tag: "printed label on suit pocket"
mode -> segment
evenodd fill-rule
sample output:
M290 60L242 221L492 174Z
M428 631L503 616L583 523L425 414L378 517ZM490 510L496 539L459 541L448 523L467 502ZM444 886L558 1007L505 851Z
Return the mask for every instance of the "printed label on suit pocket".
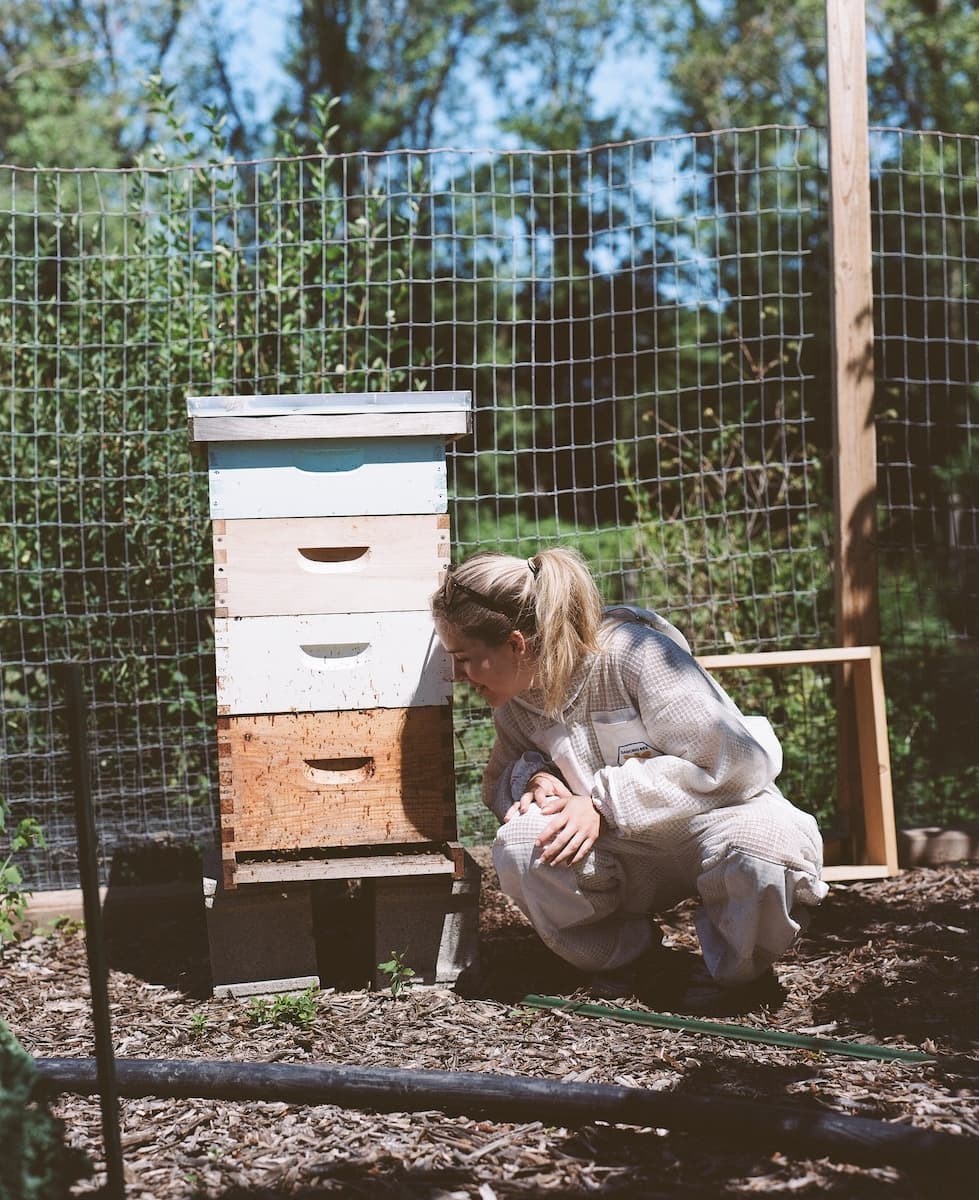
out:
M657 751L646 742L640 741L617 747L617 764L621 766L626 761L630 759L648 759L654 757Z
M620 766L631 758L647 759L657 756L659 752L648 742L645 727L638 713L631 709L592 714L592 724L604 761L608 765Z

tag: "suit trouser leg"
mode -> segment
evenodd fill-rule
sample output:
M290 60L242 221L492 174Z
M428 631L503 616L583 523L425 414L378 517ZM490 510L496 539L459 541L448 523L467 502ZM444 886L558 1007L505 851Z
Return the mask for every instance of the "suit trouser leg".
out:
M543 815L535 804L528 811L501 826L494 844L494 862L503 892L515 901L549 949L581 970L598 971L614 970L635 960L652 944L653 936L648 918L643 914L621 910L622 883L619 866L611 855L596 847L579 866L550 866L541 862L537 837L552 818Z
M792 945L811 909L827 895L828 887L819 877L822 863L822 842L814 820L780 798L765 798L735 808L718 810L706 817L699 843L701 870L695 885L703 903L694 918L706 966L719 984L741 984L757 978Z

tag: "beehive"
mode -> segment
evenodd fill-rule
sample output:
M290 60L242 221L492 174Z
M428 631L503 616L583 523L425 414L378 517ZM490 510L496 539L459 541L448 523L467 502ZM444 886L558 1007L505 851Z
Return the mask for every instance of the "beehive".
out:
M445 443L470 429L471 398L467 392L251 397L193 397L188 400L192 439L207 447L215 571L215 625L222 874L225 890L247 880L316 878L315 861L326 862L331 850L368 854L431 847L434 854L456 837L451 718L451 664L435 637L428 604L448 564L449 540Z

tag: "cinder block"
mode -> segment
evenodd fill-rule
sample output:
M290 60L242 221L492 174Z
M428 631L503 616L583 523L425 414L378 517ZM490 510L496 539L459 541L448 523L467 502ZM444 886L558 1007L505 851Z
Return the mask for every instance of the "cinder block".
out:
M298 990L319 984L310 887L308 883L291 883L280 885L257 885L229 890L223 887L219 870L212 864L204 878L205 906L213 992L215 996L250 995Z
M903 867L925 866L936 866L965 861L979 861L979 826L965 826L958 828L930 827L903 829L898 832L899 858Z
M371 881L374 897L374 946L376 962L387 961L393 952L403 955L404 963L415 971L414 982L430 985L452 985L466 968L476 967L479 953L478 918L481 871L471 856L465 853L463 878L417 876L384 878ZM383 991L391 981L374 966L373 987Z

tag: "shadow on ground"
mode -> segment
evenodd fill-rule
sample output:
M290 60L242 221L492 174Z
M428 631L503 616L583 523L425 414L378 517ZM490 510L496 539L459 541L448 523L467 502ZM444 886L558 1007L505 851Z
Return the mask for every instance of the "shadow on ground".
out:
M205 998L211 995L211 977L203 895L201 855L194 847L180 844L140 842L130 847L122 846L114 852L103 910L103 922L108 967L195 998Z
M901 888L889 888L884 896L861 888L835 888L787 960L814 964L814 976L832 981L812 996L812 1024L835 1024L837 1036L866 1040L904 1039L920 1046L934 1040L953 1053L973 1055L979 1031L979 905L929 897L926 874L906 876ZM110 967L200 999L210 996L211 980L199 854L192 847L140 845L116 851L103 914ZM513 921L483 928L479 970L461 978L457 988L461 995L513 1003L529 993L583 998L588 978L550 952L525 922ZM675 953L681 975L692 951L680 948ZM673 1012L666 995L661 1006L650 1000L648 1006ZM679 915L679 929L688 919L687 905ZM835 969L826 971L827 956Z
M861 891L838 888L818 911L798 953L800 959L838 955L840 985L825 991L812 1002L815 1024L835 1022L842 1034L859 1033L865 1040L903 1038L920 1045L936 1038L955 1053L972 1054L979 1039L979 910L976 905L929 900L925 886L904 897L881 901Z

